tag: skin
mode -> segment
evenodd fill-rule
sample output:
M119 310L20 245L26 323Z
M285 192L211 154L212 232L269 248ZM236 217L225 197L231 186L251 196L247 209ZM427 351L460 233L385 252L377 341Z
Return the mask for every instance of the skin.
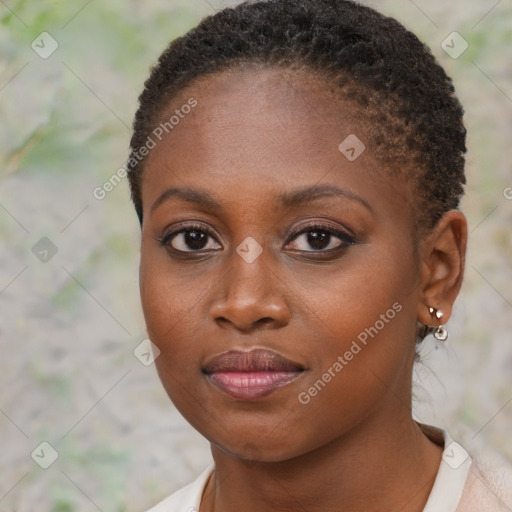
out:
M443 310L446 323L462 281L467 232L466 220L458 210L447 213L429 235L413 245L414 193L404 180L393 178L372 156L371 147L351 163L338 151L338 146L351 132L364 141L366 129L352 106L335 98L329 87L304 72L267 69L237 69L194 81L172 101L169 114L193 96L199 105L148 155L142 185L143 217L140 274L141 299L149 337L161 352L155 363L163 385L178 410L210 442L216 469L204 492L200 512L265 511L421 511L428 499L441 459L442 449L427 438L411 418L411 385L417 323L440 325L428 312L429 305ZM307 368L296 381L255 402L234 400L211 385L200 370L207 360L228 349L270 348ZM298 394L308 390L366 328L374 325L396 302L403 307L308 404L299 403ZM342 188L362 201L343 196L320 197L292 207L281 207L279 195L316 184L331 184ZM171 243L187 254L177 256L159 241L165 235L192 222L213 230L197 257L181 233ZM314 221L354 234L355 243L348 245L334 235L326 240L324 248L344 247L327 257L308 242L308 228ZM162 202L152 211L154 203L170 186L206 190L222 207L214 211L175 197ZM248 264L235 250L250 235L264 250L254 262Z

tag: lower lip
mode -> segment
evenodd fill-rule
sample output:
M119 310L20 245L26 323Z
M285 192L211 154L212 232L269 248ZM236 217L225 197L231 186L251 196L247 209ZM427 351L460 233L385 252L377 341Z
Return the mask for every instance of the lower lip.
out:
M234 398L244 400L252 400L265 397L280 388L294 381L300 376L302 372L296 371L281 372L275 371L264 371L260 372L216 372L208 375L210 382L219 389Z

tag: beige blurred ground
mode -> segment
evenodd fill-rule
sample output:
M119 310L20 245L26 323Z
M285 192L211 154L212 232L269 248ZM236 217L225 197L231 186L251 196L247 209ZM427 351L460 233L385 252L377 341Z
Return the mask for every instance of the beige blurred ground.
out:
M64 2L0 2L0 161L0 341L3 355L0 364L0 511L141 511L192 479L210 461L209 444L184 421L164 394L153 366L144 367L131 352L146 337L138 296L138 226L125 181L100 201L91 193L125 163L136 100L151 65L169 41L195 25L201 17L226 4L210 1L112 1L108 3L74 1ZM496 461L512 461L512 238L512 201L505 198L507 187L512 187L512 69L512 8L509 0L468 2L385 0L365 2L401 20L431 47L454 80L466 113L469 141L467 196L463 205L471 230L465 284L449 326L450 338L446 346L427 340L415 375L416 415L419 420L443 426L469 450L496 454ZM60 453L55 463L45 470L36 465L29 454L44 440ZM459 59L452 59L441 48L442 41L456 30L469 42L469 48ZM45 30L60 44L56 52L44 60L29 45ZM57 253L44 264L31 250L45 236L57 247Z

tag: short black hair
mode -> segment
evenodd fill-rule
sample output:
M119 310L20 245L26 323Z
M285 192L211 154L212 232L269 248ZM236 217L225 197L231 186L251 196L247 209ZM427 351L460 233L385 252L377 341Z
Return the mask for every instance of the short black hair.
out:
M364 143L372 149L372 154L389 168L402 173L402 178L414 185L414 206L418 233L429 232L446 211L458 208L465 181L466 130L463 123L463 109L455 94L453 83L428 48L412 33L396 20L351 0L263 0L244 2L206 17L192 30L171 42L152 69L139 98L139 106L134 119L130 156L127 165L131 194L139 219L142 225L141 181L145 160L138 152L144 145L174 96L192 82L194 78L254 64L283 69L304 68L340 92L340 97L356 102L367 127Z

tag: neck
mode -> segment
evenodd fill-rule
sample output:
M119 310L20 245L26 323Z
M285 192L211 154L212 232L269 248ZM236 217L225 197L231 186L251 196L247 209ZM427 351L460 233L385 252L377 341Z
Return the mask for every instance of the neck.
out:
M306 510L316 512L364 510L368 512L387 510L399 510L403 512L420 512L424 507L432 488L441 460L442 448L430 441L412 419L408 410L402 407L401 417L393 416L386 421L369 418L349 432L312 452L282 462L256 462L234 458L212 444L212 453L215 463L215 471L205 490L200 512L237 512L242 508L245 512Z

